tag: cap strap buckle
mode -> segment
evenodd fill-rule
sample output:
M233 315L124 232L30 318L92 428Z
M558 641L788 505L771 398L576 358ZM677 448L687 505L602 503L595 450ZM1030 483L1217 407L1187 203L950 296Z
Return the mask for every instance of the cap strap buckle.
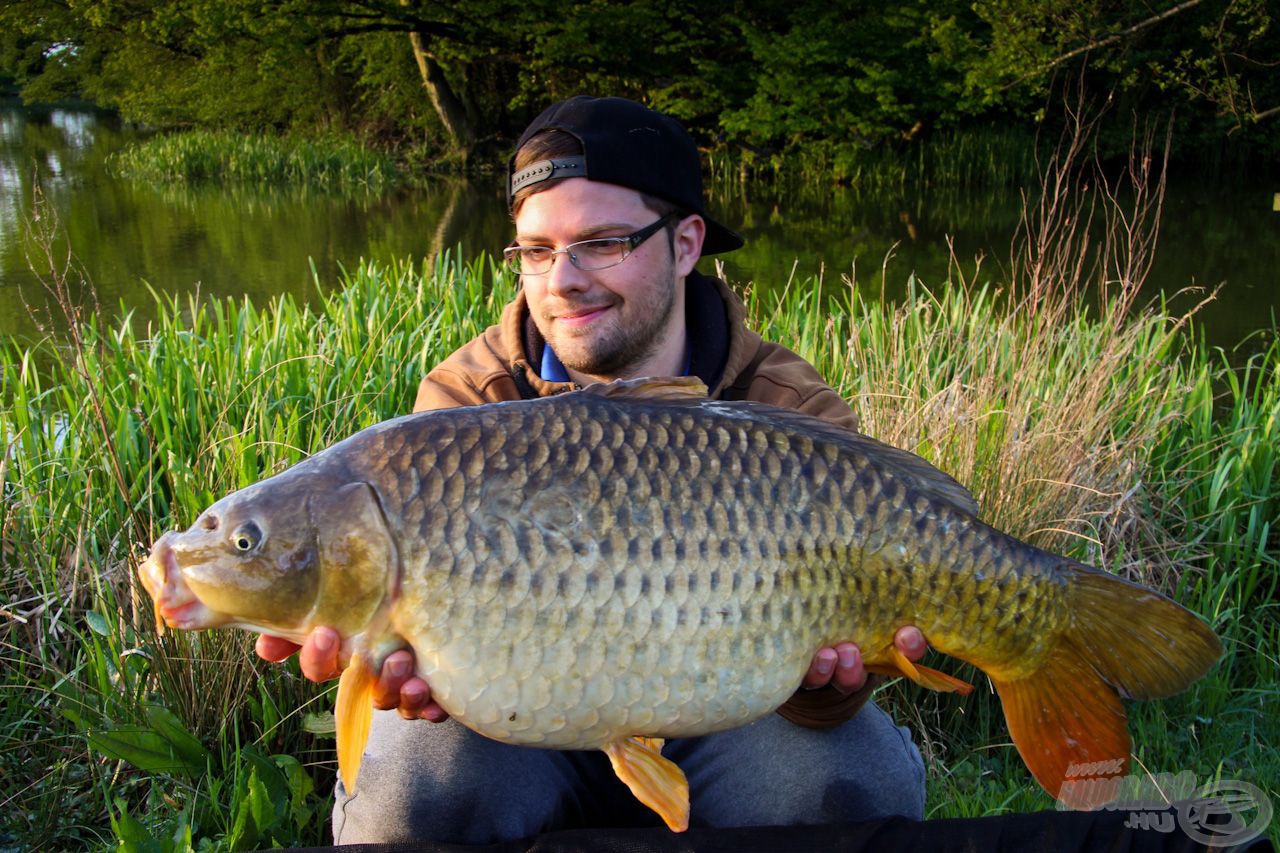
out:
M553 178L587 177L586 159L584 155L571 157L544 160L534 163L512 176L510 190L512 195L525 186Z

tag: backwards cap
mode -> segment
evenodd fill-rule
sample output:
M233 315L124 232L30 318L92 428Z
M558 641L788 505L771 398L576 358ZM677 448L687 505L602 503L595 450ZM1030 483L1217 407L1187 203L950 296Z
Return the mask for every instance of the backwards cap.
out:
M578 96L552 105L537 117L524 132L516 147L517 151L538 132L556 129L573 135L582 145L584 155L539 161L514 174L514 154L508 166L508 205L520 188L553 178L581 177L634 189L668 201L687 211L700 215L707 223L702 255L731 251L743 246L743 237L709 217L705 210L701 170L697 148L690 134L675 120L628 99L615 97L599 98Z

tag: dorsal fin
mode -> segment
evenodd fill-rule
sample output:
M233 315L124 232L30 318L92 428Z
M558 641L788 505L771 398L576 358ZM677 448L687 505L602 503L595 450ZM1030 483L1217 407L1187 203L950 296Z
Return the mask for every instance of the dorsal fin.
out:
M919 456L796 410L752 401L730 401L708 400L706 385L696 377L647 377L592 384L575 393L595 395L604 398L691 404L700 404L710 410L730 416L772 421L802 429L814 437L830 440L871 459L878 465L904 480L915 490L976 518L979 509L976 500L961 484Z
M870 459L881 468L889 471L904 481L912 488L930 498L947 504L969 515L977 517L979 508L976 500L964 486L920 456L796 410L755 402L712 401L703 405L716 411L738 417L750 417L802 429L813 438L829 440Z
M645 377L633 379L618 380L607 383L597 383L586 386L580 393L597 395L608 398L625 397L653 400L689 400L707 398L708 388L698 377Z
M930 497L940 500L976 518L980 507L972 494L956 480L920 456L884 443L865 435L849 432L852 443L859 446L861 452L876 459L909 481L914 488Z

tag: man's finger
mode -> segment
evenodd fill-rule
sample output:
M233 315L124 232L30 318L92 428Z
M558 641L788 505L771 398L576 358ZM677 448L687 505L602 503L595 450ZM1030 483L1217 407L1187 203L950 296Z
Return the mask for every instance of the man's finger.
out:
M315 682L325 682L340 675L339 655L341 640L336 631L322 625L313 630L304 643L299 654L299 664L304 676Z
M896 632L894 642L896 648L912 661L917 661L921 659L927 650L927 642L919 629L913 626L905 626Z
M833 681L838 690L847 693L853 692L862 688L866 681L866 673L859 649L853 643L842 643L836 646L836 651L838 659Z
M406 719L420 719L432 722L443 722L449 718L448 713L432 699L430 688L426 681L420 678L414 677L405 682L400 693L400 704L398 709L400 716Z
M829 648L823 648L816 653L802 682L802 688L813 689L823 687L830 683L833 674L834 674L838 659L835 649Z
M405 650L399 650L389 655L384 662L374 692L374 707L386 710L402 706L402 687L413 677L414 661L412 654Z
M443 722L449 719L449 714L439 705L435 702L431 700L419 715L419 718L435 723Z
M265 660L278 663L287 659L301 648L298 644L283 638L266 635L259 635L255 644L255 652Z

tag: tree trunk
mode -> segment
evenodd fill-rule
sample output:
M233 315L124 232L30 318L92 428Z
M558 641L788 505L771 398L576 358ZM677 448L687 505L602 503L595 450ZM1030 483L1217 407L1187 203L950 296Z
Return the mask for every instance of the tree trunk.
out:
M460 153L465 165L475 139L474 128L468 120L464 105L449 83L442 68L427 49L421 33L411 32L410 38L424 87L438 116L452 144Z

